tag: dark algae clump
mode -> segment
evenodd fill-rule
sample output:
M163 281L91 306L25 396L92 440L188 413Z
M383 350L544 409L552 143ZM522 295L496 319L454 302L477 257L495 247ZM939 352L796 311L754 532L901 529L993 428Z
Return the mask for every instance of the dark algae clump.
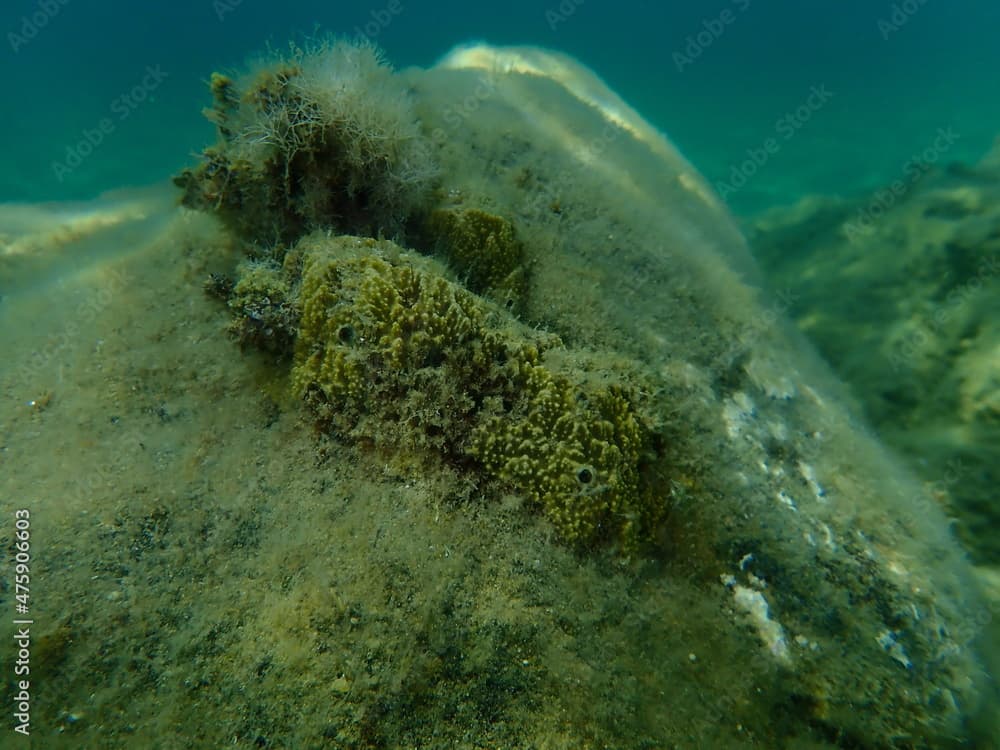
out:
M183 205L216 213L229 229L247 242L269 244L292 241L315 228L334 227L342 231L375 235L400 231L410 216L427 205L437 169L413 116L406 91L373 47L333 43L302 49L293 47L286 59L273 60L237 82L217 73L210 79L214 102L206 116L217 125L218 143L205 151L201 165L184 171L174 180L183 192Z

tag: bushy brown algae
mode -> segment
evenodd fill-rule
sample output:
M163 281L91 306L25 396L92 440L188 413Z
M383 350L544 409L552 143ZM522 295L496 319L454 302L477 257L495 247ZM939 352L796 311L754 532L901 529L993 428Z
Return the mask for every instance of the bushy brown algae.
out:
M401 232L409 216L427 207L437 169L411 111L408 95L374 47L336 42L291 49L288 57L271 61L240 82L216 73L210 81L214 102L206 116L217 125L218 143L204 151L202 164L175 177L186 206L215 213L234 234L249 243L291 243L313 229L327 227L374 236Z

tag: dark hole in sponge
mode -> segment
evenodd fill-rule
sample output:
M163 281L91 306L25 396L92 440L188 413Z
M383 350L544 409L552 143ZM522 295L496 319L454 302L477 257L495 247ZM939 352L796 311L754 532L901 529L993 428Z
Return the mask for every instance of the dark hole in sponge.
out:
M350 344L354 342L355 338L355 330L349 325L342 325L337 332L338 339L344 344Z
M577 470L576 476L578 481L582 484L588 484L594 480L594 473L592 469L588 467L582 467Z

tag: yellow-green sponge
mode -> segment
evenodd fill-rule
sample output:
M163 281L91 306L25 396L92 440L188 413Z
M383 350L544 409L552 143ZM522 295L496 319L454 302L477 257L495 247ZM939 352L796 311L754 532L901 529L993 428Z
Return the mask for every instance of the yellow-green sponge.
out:
M333 431L380 446L436 453L473 468L519 492L540 507L564 540L585 546L610 540L630 549L650 534L663 515L663 498L645 478L651 441L628 381L635 379L620 367L593 376L602 367L599 357L567 352L556 337L535 333L516 322L507 312L448 279L443 266L388 242L318 235L302 241L285 267L301 261L300 324L293 374L293 387L318 408L320 417ZM557 362L586 362L586 372Z
M510 309L520 305L525 285L525 262L523 245L517 238L512 224L504 218L473 208L449 208L432 211L427 225L433 243L448 262L463 279L468 288L478 294L486 295Z
M629 549L648 534L663 517L663 499L652 492L640 472L649 448L648 433L625 389L618 386L589 389L541 365L528 367L521 406L514 415L489 417L474 431L470 450L490 473L508 481L541 506L564 539L587 544L599 539L614 538Z

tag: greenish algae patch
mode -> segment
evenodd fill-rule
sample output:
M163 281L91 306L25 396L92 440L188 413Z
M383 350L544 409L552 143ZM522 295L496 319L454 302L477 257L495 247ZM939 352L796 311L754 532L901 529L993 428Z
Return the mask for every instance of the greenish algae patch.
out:
M267 261L243 261L238 280L234 285L224 284L222 290L212 286L216 279L209 281L210 290L219 294L225 298L235 317L229 325L229 330L242 346L252 345L269 352L283 356L290 355L296 338L299 322L299 314L288 279L277 264Z
M526 284L525 251L523 244L516 236L513 225L504 218L476 208L450 208L433 210L427 223L428 232L449 264L464 281L465 285L474 292L488 296L510 309L520 307Z

